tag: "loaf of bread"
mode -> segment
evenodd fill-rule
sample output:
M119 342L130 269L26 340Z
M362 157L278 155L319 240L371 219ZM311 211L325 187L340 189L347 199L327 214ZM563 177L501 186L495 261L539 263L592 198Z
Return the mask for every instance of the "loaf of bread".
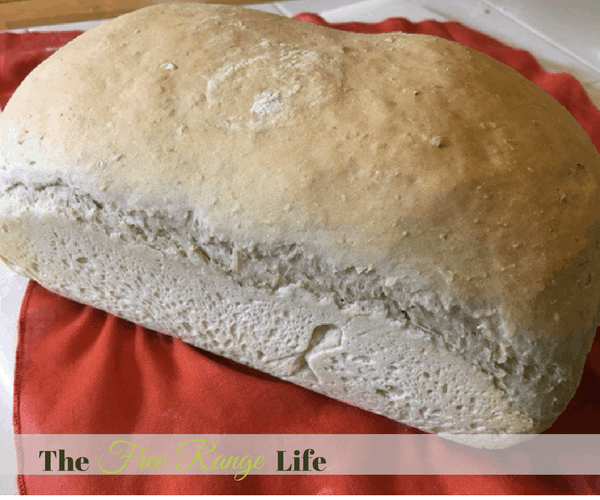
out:
M107 22L79 36L40 65L23 81L0 117L0 256L10 267L58 293L307 388L432 433L469 435L458 439L480 447L512 444L510 435L532 435L549 428L576 392L598 322L600 243L600 158L592 142L565 108L514 70L461 44L431 36L394 33L375 35L348 33L242 8L199 4L167 4L145 8Z

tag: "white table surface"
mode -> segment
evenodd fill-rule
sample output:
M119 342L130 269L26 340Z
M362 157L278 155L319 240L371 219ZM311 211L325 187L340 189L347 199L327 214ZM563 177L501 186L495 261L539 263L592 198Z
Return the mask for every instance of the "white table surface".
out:
M428 19L459 21L470 27L484 32L510 45L531 51L548 71L563 71L575 75L584 86L596 106L600 109L600 1L593 0L365 0L357 2L350 0L292 0L294 1L259 4L248 7L288 16L301 12L316 12L330 22L359 21L375 22L391 16L405 17L413 21ZM0 263L0 494L16 494L15 478L16 469L12 426L13 380L18 314L28 280L15 274ZM29 31L88 29L97 25L98 21L37 27ZM27 30L12 30L19 33Z

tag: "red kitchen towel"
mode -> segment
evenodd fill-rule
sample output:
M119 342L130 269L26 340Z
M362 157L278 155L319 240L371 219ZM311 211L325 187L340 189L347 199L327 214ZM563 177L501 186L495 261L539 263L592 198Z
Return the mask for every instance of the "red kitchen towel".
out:
M414 433L419 431L286 383L185 344L180 341L53 294L34 282L30 282L22 305L15 372L14 433L73 434L385 434ZM24 494L186 494L600 494L600 476L248 476L242 481L234 481L231 476L55 476L18 476L19 491ZM412 23L399 17L376 23L349 23L330 25L314 14L300 14L298 19L336 28L369 33L396 31L432 34L455 40L488 54L513 67L547 91L571 111L600 149L600 115L579 83L571 75L546 73L533 57L455 22L442 23L431 21ZM0 34L0 96L2 107L23 76L61 44L78 35L71 32L48 34ZM597 334L577 395L549 432L600 434L600 338Z

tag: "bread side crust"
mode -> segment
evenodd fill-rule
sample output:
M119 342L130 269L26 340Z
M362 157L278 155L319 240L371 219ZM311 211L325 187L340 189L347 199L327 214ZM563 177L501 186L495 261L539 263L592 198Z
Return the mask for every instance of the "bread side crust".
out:
M508 434L535 432L538 428L532 419L520 412L495 385L493 376L485 373L468 360L451 352L433 335L414 323L387 317L379 308L355 304L343 310L323 292L321 296L296 283L273 289L243 284L198 253L195 258L150 245L137 235L67 215L66 207L47 204L47 192L39 202L13 220L5 219L2 229L15 237L1 238L0 251L7 264L64 296L112 312L118 316L149 328L175 336L190 344L339 400L430 432ZM417 304L423 291L410 298ZM19 232L10 231L18 224Z
M44 188L26 189L23 183L7 191L0 200L0 210L4 215L0 229L0 254L8 265L63 295L156 330L179 337L186 342L343 401L431 432L505 434L541 432L555 420L575 393L595 328L575 332L567 346L549 337L533 338L510 329L511 322L491 308L467 311L407 270L404 280L391 280L376 270L336 269L327 258L295 244L282 248L256 243L244 249L227 240L212 228L188 217L178 221L161 214L125 213L115 206L102 204L89 195L55 182Z

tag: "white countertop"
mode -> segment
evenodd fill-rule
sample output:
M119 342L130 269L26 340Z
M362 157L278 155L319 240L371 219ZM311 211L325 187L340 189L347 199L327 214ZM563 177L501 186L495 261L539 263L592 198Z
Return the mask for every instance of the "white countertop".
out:
M303 12L316 12L330 22L361 21L374 22L390 17L405 17L412 21L427 19L459 21L470 27L486 33L510 45L530 51L547 70L567 72L576 76L586 89L595 105L600 108L600 2L596 0L449 0L365 0L356 2L351 0L294 0L290 1L252 5L248 7L288 16ZM17 492L14 477L16 470L12 428L13 378L18 315L27 280L11 272L0 261L0 490L0 494L13 494ZM89 29L100 22L95 21L34 28L29 31Z

